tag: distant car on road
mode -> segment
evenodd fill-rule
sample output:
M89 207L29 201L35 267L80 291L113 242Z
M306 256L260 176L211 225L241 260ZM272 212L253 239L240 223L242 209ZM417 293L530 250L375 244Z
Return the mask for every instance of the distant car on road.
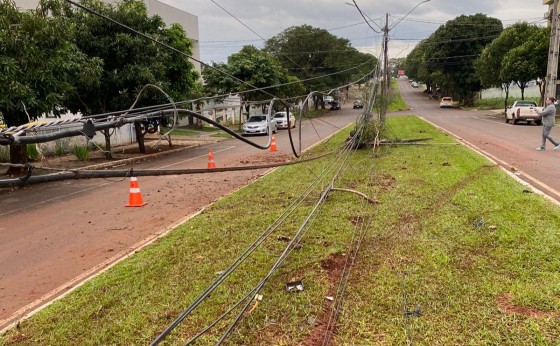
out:
M289 128L287 127L294 128L296 125L296 120L292 113L290 113L289 121L288 122L287 112L276 112L274 116L274 120L276 121L277 127L278 129Z
M453 108L454 106L452 97L443 97L440 102L440 108Z
M505 117L505 122L508 124L511 119L515 126L519 121L524 121L528 124L534 121L538 126L542 123L536 120L538 114L536 113L542 111L543 107L538 107L536 101L526 100L518 100L513 103L507 110Z
M331 104L330 110L340 110L341 108L340 103L337 101L332 101Z
M356 109L363 108L363 102L360 100L355 100L353 103L353 109Z
M415 81L414 80L411 84L412 87L414 88L418 88L419 86L417 82Z
M324 95L323 100L325 104L329 104L334 101L334 98L331 96L325 96Z
M243 126L242 133L243 135L256 134L268 134L271 127L273 133L277 133L277 123L274 119L267 123L267 115L259 115L257 116L251 116L248 120ZM270 128L269 126L270 123Z

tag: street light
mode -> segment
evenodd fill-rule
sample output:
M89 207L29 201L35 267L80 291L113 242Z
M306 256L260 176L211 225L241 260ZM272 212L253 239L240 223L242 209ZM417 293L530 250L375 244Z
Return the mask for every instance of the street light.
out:
M362 11L361 10L355 1L356 0L353 0L353 3L347 2L345 2L345 4L355 7L359 12L366 23L373 31L377 33L381 33L381 32L374 29L369 23L370 21L376 25L380 30L383 30L374 20ZM366 18L367 16L367 20Z

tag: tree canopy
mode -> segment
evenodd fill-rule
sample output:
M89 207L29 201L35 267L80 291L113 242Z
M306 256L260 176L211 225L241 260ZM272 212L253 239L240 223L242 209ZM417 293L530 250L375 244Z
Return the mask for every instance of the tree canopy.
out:
M68 14L76 29L76 43L80 50L93 59L98 59L103 66L97 81L89 79L77 79L75 92L67 100L68 107L74 112L80 111L85 114L96 114L127 109L131 106L141 89L147 84L152 84L161 88L176 100L182 100L188 97L190 91L196 89L194 85L199 77L186 56L182 56L126 29L103 18L79 9ZM83 0L82 4L114 20L165 43L183 52L187 55L191 55L191 43L180 25L175 24L168 28L159 16L148 16L146 5L142 1L126 0L120 3L110 4L95 0ZM167 101L163 96L157 93L147 93L140 99L139 106L161 103Z
M2 87L0 95L0 110L7 125L12 126L20 125L29 122L28 115L32 120L44 113L57 113L62 110L66 96L74 90L72 75L83 68L83 64L87 59L72 42L74 32L73 27L65 17L49 15L54 12L60 13L61 8L54 3L42 0L37 10L22 12L16 7L14 2L9 0L0 0L0 71L0 83Z
M481 90L482 84L475 71L474 62L479 56L487 44L500 34L503 28L500 20L481 14L468 16L462 15L441 26L427 39L421 42L406 59L407 70L416 73L415 78L425 82L435 84L445 92L454 96L463 104L470 104L473 100L474 93Z
M331 89L358 79L374 69L377 64L377 60L374 56L360 52L351 46L349 40L336 37L325 30L306 25L291 27L266 41L264 50L278 58L282 66L292 74L302 80L306 87L307 91ZM308 81L304 80L321 76L325 77Z
M475 70L484 87L500 87L506 91L505 107L507 103L509 86L512 81L516 82L523 92L527 81L546 76L548 43L549 37L548 28L541 28L522 21L504 29L500 35L485 47L479 58L475 62Z

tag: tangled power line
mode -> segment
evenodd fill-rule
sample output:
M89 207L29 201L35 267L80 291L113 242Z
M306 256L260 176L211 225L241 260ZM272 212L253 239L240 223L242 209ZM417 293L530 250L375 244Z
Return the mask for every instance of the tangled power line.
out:
M358 127L347 144L332 153L283 164L208 169L170 170L141 170L137 169L96 171L80 170L63 171L41 176L33 176L34 165L24 165L28 173L25 177L13 179L0 180L0 187L10 187L43 182L61 180L155 175L155 176L248 170L304 163L334 154L334 159L317 175L315 180L299 195L273 223L268 226L226 270L206 289L159 335L152 341L152 345L158 345L219 287L262 244L315 192L320 192L314 204L287 244L266 273L255 286L250 289L238 300L232 303L228 309L187 341L187 345L194 342L235 311L235 315L229 320L216 345L221 345L231 334L242 321L266 285L313 226L320 214L330 193L341 190L334 187L344 172L349 169L348 163L371 115L366 111L358 120ZM269 148L271 141L271 130L267 145L260 145L243 137L226 127L194 111L178 108L177 105L194 102L190 101L176 102L172 101L168 104L134 109L135 102L129 110L79 118L74 118L46 123L32 124L0 130L0 145L40 143L60 138L84 135L90 139L99 130L118 127L132 123L157 118L173 116L175 127L177 115L192 116L217 127L241 141L254 147L264 150ZM351 268L355 262L367 228L373 217L372 212L368 220L352 237L349 256L344 266L344 272L338 285L335 303L328 318L329 324L323 343L328 346L334 330L333 326L341 310ZM260 91L270 96L267 119L270 125L273 103L281 103L289 111L288 99L280 99L265 90L276 86L257 88L222 71L217 70L226 76L250 87L254 91ZM65 0L73 5L106 19L152 41L211 68L216 69L150 37L70 0ZM297 157L301 157L301 127L303 112L303 105L300 109L299 126L299 149L295 148L292 132L288 126L288 132L293 153ZM314 91L305 96L304 105L315 95L327 95L338 89L356 83L356 81L328 91ZM61 130L52 133L29 136L24 135L31 131L49 127L57 127ZM370 93L366 100L366 109L372 109L375 101L374 85L372 85ZM375 74L375 80L379 80L379 66L361 78L358 82ZM327 75L343 73L369 63L372 59L352 68ZM71 128L64 129L67 125L75 125ZM364 204L369 200L364 198ZM312 79L325 77L321 76Z

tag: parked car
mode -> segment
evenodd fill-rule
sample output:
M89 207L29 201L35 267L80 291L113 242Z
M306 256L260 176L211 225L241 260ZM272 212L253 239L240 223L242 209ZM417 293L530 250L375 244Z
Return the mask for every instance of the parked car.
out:
M278 129L287 128L289 127L294 128L296 125L296 120L293 114L291 112L289 118L289 123L288 120L287 112L276 112L274 116L274 120L276 121L277 127Z
M267 122L267 115L259 115L257 116L251 116L248 120L243 126L242 133L243 135L256 134L269 134L269 128L273 129L272 130L272 134L277 132L277 122L271 119L271 121Z
M414 80L411 84L412 87L414 88L418 88L419 86L417 82L415 81Z
M325 104L329 104L334 101L334 100L333 96L323 96L323 100Z
M353 103L353 109L359 109L363 108L363 104L362 100L355 100Z
M513 124L516 124L520 121L524 121L528 124L534 121L538 126L542 122L534 120L538 117L537 111L538 112L542 111L543 107L538 107L536 102L528 100L518 100L513 103L507 110L505 117L505 122L508 123L511 119L513 122Z
M443 97L440 102L440 108L453 108L454 106L452 97Z
M340 110L341 108L340 103L337 101L332 101L331 104L330 110Z

